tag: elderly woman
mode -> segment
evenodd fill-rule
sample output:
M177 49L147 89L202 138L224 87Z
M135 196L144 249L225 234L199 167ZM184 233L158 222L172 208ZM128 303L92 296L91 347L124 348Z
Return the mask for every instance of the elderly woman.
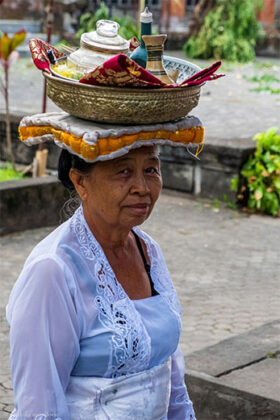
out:
M7 316L11 326L11 363L15 408L9 419L60 420L126 419L169 420L194 420L195 416L184 382L184 359L178 347L181 328L179 304L159 245L138 227L149 217L161 191L162 184L157 146L151 145L132 149L123 156L91 164L64 150L60 153L59 178L70 189L75 189L81 200L82 204L71 218L60 226L35 247L26 262L22 272L12 291L7 310Z

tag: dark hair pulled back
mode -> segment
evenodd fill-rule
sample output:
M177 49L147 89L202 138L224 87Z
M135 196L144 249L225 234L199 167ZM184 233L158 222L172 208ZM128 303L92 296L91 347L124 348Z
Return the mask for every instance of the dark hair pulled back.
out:
M65 149L63 149L60 155L58 165L58 178L66 188L70 190L74 190L75 188L69 176L70 168L74 168L78 170L84 174L88 174L92 169L95 163L90 163L85 161L77 156L70 153Z

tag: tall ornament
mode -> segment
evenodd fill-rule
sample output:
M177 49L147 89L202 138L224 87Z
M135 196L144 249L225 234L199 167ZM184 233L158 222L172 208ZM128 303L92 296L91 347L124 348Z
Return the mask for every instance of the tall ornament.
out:
M152 35L148 36L144 35L143 39L145 43L147 51L147 57L146 70L147 70L162 81L163 83L170 84L174 84L174 80L166 73L163 63L163 57L164 45L167 35L165 34L161 34L159 35Z
M147 6L143 12L142 12L140 16L141 30L141 41L140 46L135 49L130 56L131 59L144 68L146 68L147 57L147 53L146 49L145 44L142 37L144 35L151 35L152 33L152 24L153 20L152 18L152 14L149 10Z

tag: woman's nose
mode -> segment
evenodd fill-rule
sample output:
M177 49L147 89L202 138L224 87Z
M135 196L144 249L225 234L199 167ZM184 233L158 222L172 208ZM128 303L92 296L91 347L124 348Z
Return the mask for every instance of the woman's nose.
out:
M133 194L137 193L141 195L145 195L149 193L150 191L150 189L144 174L135 174L135 176L133 177L131 186L130 191Z

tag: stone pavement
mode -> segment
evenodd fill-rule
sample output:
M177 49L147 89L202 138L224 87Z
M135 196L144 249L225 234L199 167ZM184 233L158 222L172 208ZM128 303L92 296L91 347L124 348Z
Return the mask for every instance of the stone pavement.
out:
M220 341L248 331L263 324L280 318L280 289L279 285L280 271L279 248L280 220L269 217L250 216L230 210L221 204L194 199L186 195L168 191L164 191L151 217L143 227L161 246L179 296L183 312L183 328L181 340L181 346L187 361L190 353L201 350ZM52 228L42 228L35 230L12 234L0 238L1 267L0 338L2 361L0 376L0 420L8 419L8 413L12 408L12 393L9 372L8 328L4 312L10 291L20 271L25 259L35 244L49 232Z

